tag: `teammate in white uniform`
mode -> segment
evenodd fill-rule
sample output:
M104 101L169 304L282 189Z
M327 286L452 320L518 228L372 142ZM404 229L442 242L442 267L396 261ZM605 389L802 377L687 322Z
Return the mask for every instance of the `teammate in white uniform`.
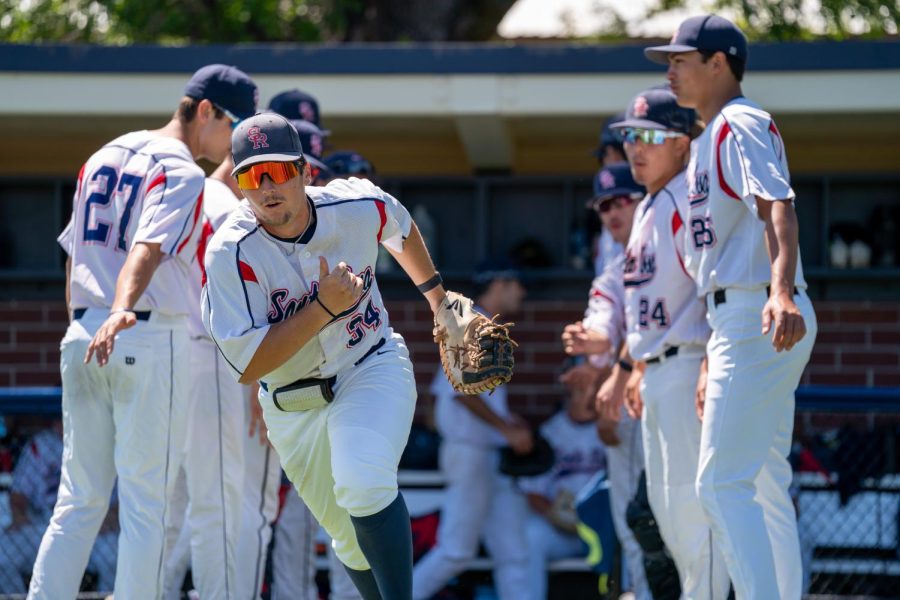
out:
M709 334L704 304L697 299L696 286L683 267L685 220L688 210L687 185L684 174L696 118L693 110L679 107L670 89L652 88L637 95L630 105L624 119L612 126L622 132L634 179L647 187L648 195L639 205L625 254L624 275L625 309L628 351L637 371L644 370L640 393L631 397L633 413L641 417L649 502L662 536L677 565L683 598L725 600L730 586L723 557L711 548L711 533L695 490L701 427L694 410L695 389Z
M167 560L166 575L167 598L178 599L186 570L190 564L193 584L202 598L237 598L237 571L236 546L240 528L243 486L246 389L231 376L216 347L204 329L200 313L200 295L204 276L202 260L209 239L240 202L222 179L211 177L205 180L201 221L201 232L188 289L191 298L188 328L190 337L191 393L183 431L183 474L178 478L172 501L172 518L167 528L188 542L188 551L172 552ZM223 162L225 168L232 167L230 159ZM219 177L229 176L219 168Z
M435 422L442 439L439 461L447 480L436 544L415 566L413 582L413 598L426 600L438 593L451 578L462 572L477 553L480 539L484 543L494 562L494 580L500 600L521 600L528 595L528 553L524 527L527 509L524 497L515 487L512 478L499 473L499 447L507 443L517 452L528 453L533 443L531 431L520 418L510 413L507 403L507 390L504 385L488 395L466 396L455 392L440 367L430 387L435 399ZM511 315L519 310L525 291L515 270L499 261L488 261L479 268L474 281L480 290L476 295L476 309L486 314Z
M374 277L374 266L379 243L385 244L424 294L435 311L445 294L418 231L406 210L392 197L365 180L337 180L322 188L306 187L300 173L306 169L296 130L282 116L267 112L242 122L232 135L232 149L239 186L248 199L213 236L205 258L207 281L203 295L203 322L236 377L243 382L260 380L260 397L270 439L279 454L284 470L315 517L332 537L335 550L365 599L411 597L412 548L409 516L397 486L397 466L410 430L415 402L415 385L407 350L401 336L393 332Z
M712 334L707 346L708 374L705 384L698 386L698 396L705 397L697 486L706 515L723 554L738 598L795 600L801 597L802 569L795 514L788 491L792 475L787 459L794 421L794 392L811 352L817 327L812 305L806 294L798 247L798 227L784 146L772 116L742 96L740 83L748 54L746 38L735 25L718 16L700 16L683 21L669 45L645 50L649 59L669 65L668 77L680 105L696 109L708 128L693 144L687 175L690 210L686 222L685 267L695 280L699 297L705 300Z
M628 504L635 494L644 462L640 426L640 422L626 413L620 403L598 402L598 429L606 447L613 522L623 550L625 568L624 588L633 590L637 600L650 600L650 594L643 567L643 553L625 519ZM607 368L617 355L625 336L624 294L622 280L624 257L620 257L606 265L602 274L593 280L584 321L567 326L562 335L567 354L588 355L593 366ZM644 194L644 188L635 182L627 163L618 163L599 169L594 182L594 204L605 227L609 229L615 240L624 246L631 232L637 202ZM601 385L597 398L621 397L624 381L611 375ZM608 410L612 404L616 410Z
M565 407L540 426L540 433L554 450L555 459L553 468L541 476L519 478L518 485L526 494L531 509L526 522L526 531L529 560L527 565L528 595L522 599L547 600L548 580L547 563L555 559L586 557L586 546L576 532L575 497L596 474L606 468L605 448L598 439L595 427L594 386L584 386L580 388L570 388L570 395Z
M12 521L4 528L0 529L0 594L22 594L26 592L26 579L34 562L43 533L50 518L57 496L57 490L60 482L63 448L62 421L56 420L51 428L37 433L23 446L12 475L9 497ZM112 591L115 576L117 533L115 525L115 507L113 506L98 535L89 559L88 568L97 574L97 589L101 591Z
M115 595L121 599L158 598L162 595L164 556L164 523L169 516L166 502L179 464L171 425L185 408L188 388L187 325L190 297L185 293L196 248L204 174L194 161L201 157L219 162L227 155L231 124L254 111L256 87L242 71L222 65L210 65L193 74L174 118L160 130L131 132L105 145L86 162L78 178L71 220L59 241L68 254L67 300L73 318L61 345L65 449L59 498L36 560L29 598L73 598L77 592L93 541L105 514L113 484L118 475L121 529Z

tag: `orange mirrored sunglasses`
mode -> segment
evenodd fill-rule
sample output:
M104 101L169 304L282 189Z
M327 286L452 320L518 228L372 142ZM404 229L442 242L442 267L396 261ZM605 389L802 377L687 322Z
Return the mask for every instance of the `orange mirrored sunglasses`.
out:
M261 185L263 175L268 175L271 180L274 184L282 184L299 175L300 171L298 162L265 162L253 165L246 169L236 174L237 183L240 188L250 190L257 190Z

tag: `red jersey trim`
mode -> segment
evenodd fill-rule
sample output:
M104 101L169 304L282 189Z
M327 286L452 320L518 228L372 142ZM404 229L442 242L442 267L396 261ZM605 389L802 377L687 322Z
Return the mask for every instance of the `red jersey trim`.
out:
M375 201L375 205L378 211L380 219L380 226L377 235L377 241L380 242L382 238L383 230L386 224L387 219L386 212L386 208L384 203Z
M179 254L184 248L192 237L193 233L196 228L200 215L202 212L202 207L204 195L204 191L201 191L195 205L192 225L189 233L176 249L176 254Z
M248 282L253 282L258 283L257 277L254 271L250 265L243 261L239 261L238 264L240 276L243 281Z
M721 128L716 141L716 162L719 185L723 191L734 199L740 201L741 199L727 183L724 178L720 154L722 145L725 139L731 131L730 124L726 122Z

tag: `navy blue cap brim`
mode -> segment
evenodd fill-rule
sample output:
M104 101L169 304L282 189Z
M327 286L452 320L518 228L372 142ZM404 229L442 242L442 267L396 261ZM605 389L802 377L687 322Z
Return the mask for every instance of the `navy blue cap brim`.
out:
M658 64L668 65L669 54L697 51L698 48L686 45L678 44L670 44L668 45L652 47L644 49L644 54L647 59Z
M604 190L601 194L595 196L588 200L587 205L589 208L593 208L597 203L612 198L623 196L638 198L644 197L644 192L630 188L621 187L617 188L612 188Z
M265 162L294 162L302 159L302 154L273 153L271 154L267 154L251 156L235 166L231 173L233 177L240 171L253 165Z
M619 122L610 125L611 129L637 128L644 129L666 130L670 129L665 125L651 120L643 119L626 119L626 120Z

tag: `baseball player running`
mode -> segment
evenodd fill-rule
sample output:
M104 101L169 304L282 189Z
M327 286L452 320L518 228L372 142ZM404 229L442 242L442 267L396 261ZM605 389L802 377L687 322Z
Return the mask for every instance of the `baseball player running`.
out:
M260 399L271 442L279 454L284 470L315 517L332 537L335 550L365 599L411 599L412 548L409 515L397 485L397 468L411 425L415 400L415 388L409 354L401 336L393 332L373 272L379 243L385 244L420 289L436 312L446 295L417 230L407 211L392 197L364 180L337 180L325 187L306 187L302 176L307 169L296 131L284 117L267 112L241 122L232 136L232 150L238 182L247 200L212 237L205 258L207 281L203 294L203 324L240 382L260 381Z
M684 20L669 45L645 49L648 59L668 65L667 76L680 105L695 109L708 128L693 144L687 175L690 209L686 219L685 266L696 282L698 296L705 301L712 334L707 345L708 375L697 387L703 416L697 485L700 499L739 599L797 599L801 597L802 569L795 514L788 492L792 474L787 460L793 427L794 391L811 353L817 326L799 260L797 219L784 145L772 117L741 94L741 83L748 53L746 37L725 18L710 15Z
M71 220L58 241L68 253L67 298L72 320L61 344L61 369L63 385L64 454L58 499L35 563L29 598L75 598L92 545L107 508L113 484L118 475L120 533L115 596L123 599L158 598L162 595L164 556L164 524L168 516L166 500L179 465L172 426L186 407L188 385L187 326L190 262L196 249L204 174L194 161L200 157L220 162L226 156L233 123L255 111L256 86L242 71L223 65L209 65L194 73L173 119L160 130L133 132L111 141L87 160L79 175Z
M452 578L462 572L478 552L479 540L483 540L494 562L494 580L500 600L522 600L528 597L528 553L524 527L527 511L524 497L515 487L512 478L499 473L499 447L507 443L518 453L528 453L533 446L532 432L521 418L510 413L507 403L507 389L501 386L493 394L463 395L454 390L443 370L439 369L431 385L431 391L435 397L435 423L443 439L439 457L441 468L447 479L436 544L415 566L413 581L414 598L426 600L438 593ZM477 287L477 309L487 314L509 315L518 311L525 294L517 272L511 265L496 260L486 262L480 266L474 280Z
M644 369L640 393L631 395L633 413L641 417L648 497L662 536L676 563L683 597L692 599L723 600L728 596L729 582L723 557L711 547L711 536L695 490L701 427L694 410L695 389L709 334L704 305L696 299L696 286L683 267L684 221L688 211L687 186L684 173L696 118L693 110L679 107L670 89L652 88L639 93L630 104L624 119L611 125L623 134L624 145L635 180L646 187L648 194L638 207L625 255L624 272L625 313L628 351L637 371Z

